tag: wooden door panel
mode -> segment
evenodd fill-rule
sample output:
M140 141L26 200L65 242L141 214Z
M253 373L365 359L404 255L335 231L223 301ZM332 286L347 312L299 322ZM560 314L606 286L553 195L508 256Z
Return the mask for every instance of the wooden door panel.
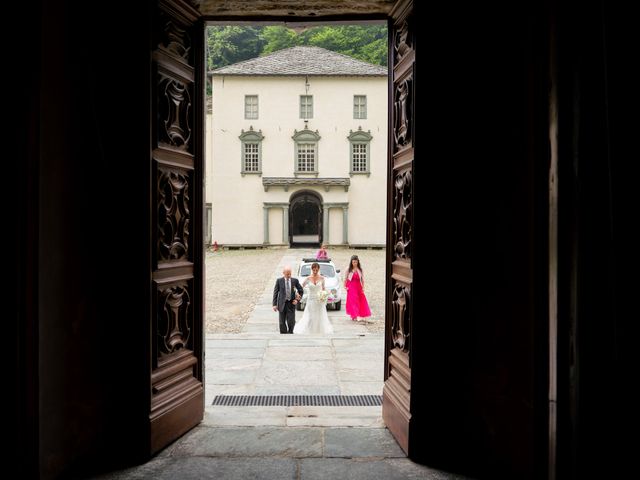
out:
M202 263L202 191L197 186L202 185L202 137L198 132L202 125L197 113L203 111L200 91L198 45L202 42L198 12L186 3L176 0L159 1L156 15L153 60L155 80L153 111L152 167L151 176L154 182L151 201L153 225L152 307L150 389L150 453L155 453L202 421L204 411Z
M389 143L390 166L388 176L390 184L388 205L387 270L390 274L386 297L386 338L385 347L386 361L383 394L383 417L386 425L406 453L410 453L411 403L411 384L412 380L411 359L411 336L413 317L413 305L411 292L413 280L412 254L413 222L412 200L413 196L413 164L414 160L413 135L413 99L415 54L411 22L413 6L412 1L402 1L397 4L391 13L390 52L391 79L389 112L391 125Z

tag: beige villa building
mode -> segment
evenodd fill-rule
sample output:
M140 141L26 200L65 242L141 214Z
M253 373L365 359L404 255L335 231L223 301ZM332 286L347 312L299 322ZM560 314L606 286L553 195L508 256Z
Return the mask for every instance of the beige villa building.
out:
M210 73L212 84L212 113L206 117L206 241L225 247L292 246L327 244L357 247L383 247L386 241L387 113L388 80L386 67L369 64L347 56L316 47L293 47L265 56L222 67Z

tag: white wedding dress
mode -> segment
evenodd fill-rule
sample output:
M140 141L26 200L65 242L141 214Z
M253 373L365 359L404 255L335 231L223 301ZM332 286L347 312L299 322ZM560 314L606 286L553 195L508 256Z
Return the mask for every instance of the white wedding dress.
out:
M333 327L329 320L326 308L326 303L319 301L318 294L323 288L323 284L319 282L316 286L310 280L305 287L308 291L306 304L302 318L295 323L293 334L333 334Z

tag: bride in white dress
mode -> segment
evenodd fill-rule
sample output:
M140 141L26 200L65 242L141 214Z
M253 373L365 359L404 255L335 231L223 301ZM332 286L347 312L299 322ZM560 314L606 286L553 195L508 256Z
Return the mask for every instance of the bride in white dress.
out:
M323 276L319 274L319 263L313 263L311 267L312 273L302 284L303 288L308 289L306 304L302 318L295 323L293 334L333 334L333 327L329 320L326 308L326 301L322 301L319 297L319 292L323 290L325 284Z

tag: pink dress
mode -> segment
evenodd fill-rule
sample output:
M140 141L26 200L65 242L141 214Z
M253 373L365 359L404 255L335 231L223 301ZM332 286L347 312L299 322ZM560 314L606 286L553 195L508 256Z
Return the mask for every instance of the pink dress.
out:
M371 316L371 312L361 284L359 272L355 269L350 280L347 277L346 284L347 287L346 312L353 320L357 317L362 318Z

